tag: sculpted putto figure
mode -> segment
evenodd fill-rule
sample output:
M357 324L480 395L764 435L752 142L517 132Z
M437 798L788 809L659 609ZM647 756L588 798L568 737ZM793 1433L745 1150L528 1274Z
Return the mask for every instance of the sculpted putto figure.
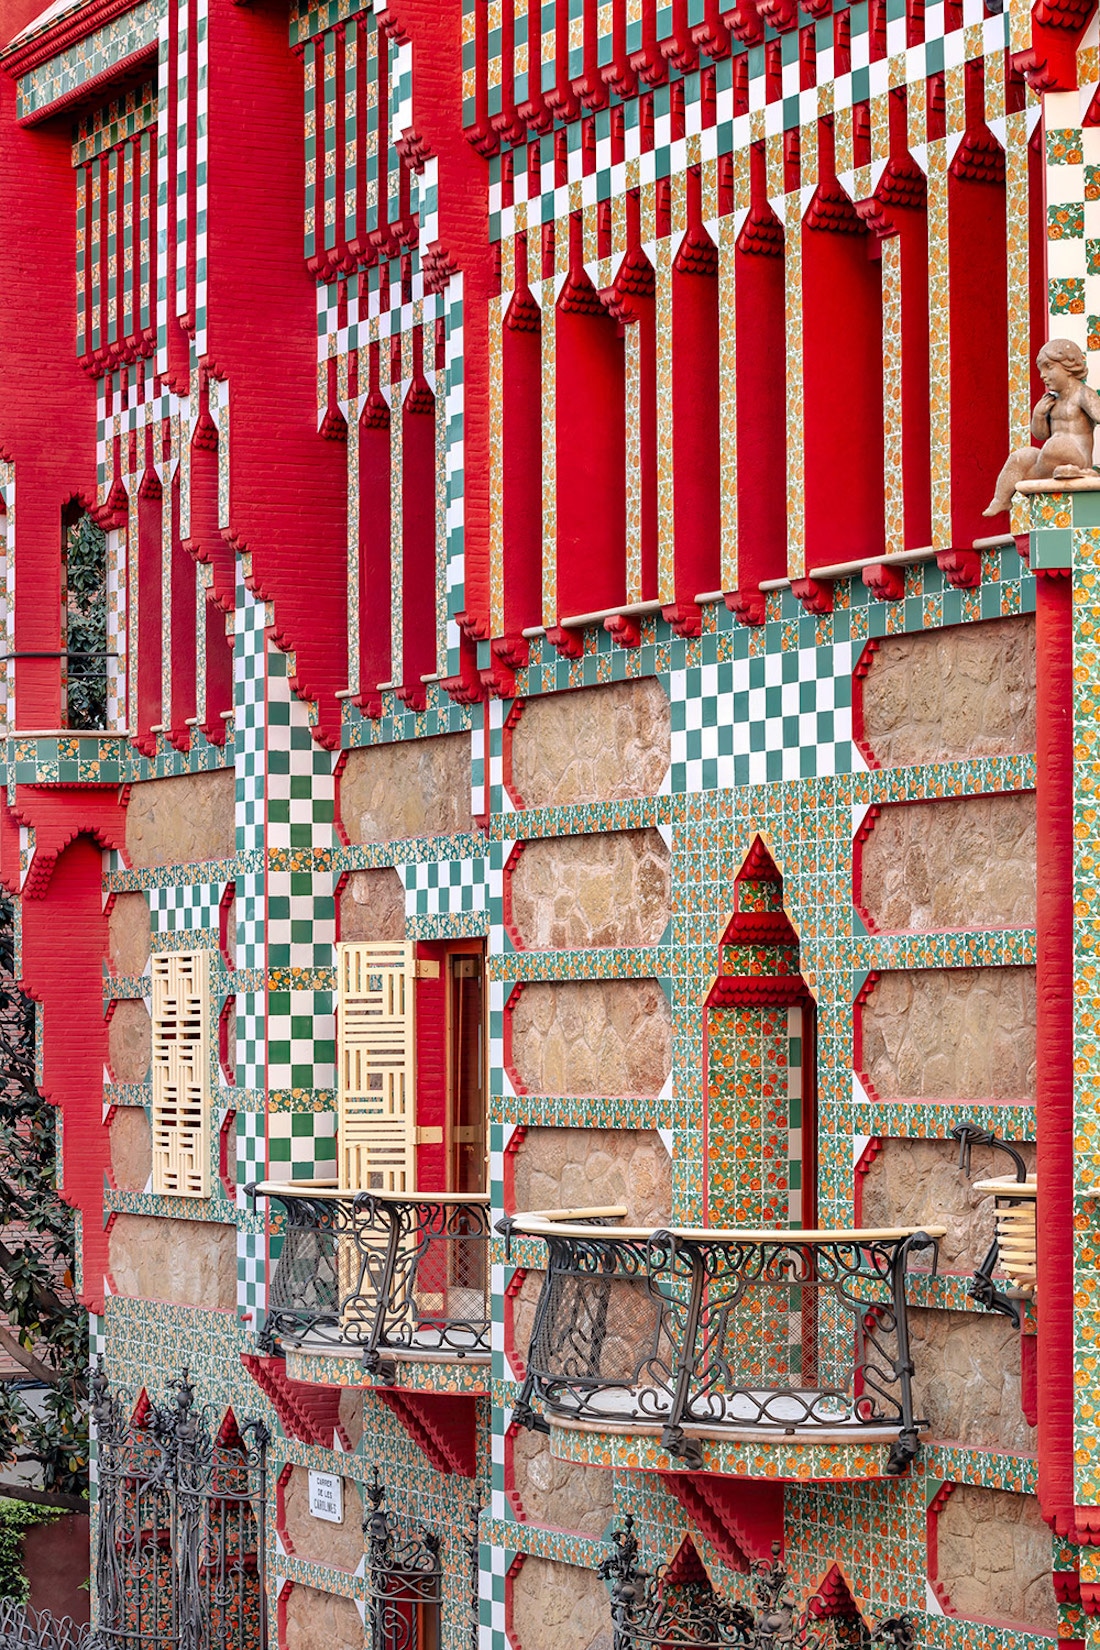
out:
M1047 390L1034 407L1031 423L1031 435L1044 444L1040 447L1024 447L1011 454L998 477L993 499L983 514L990 518L1008 509L1015 489L1022 481L1077 479L1093 475L1092 453L1094 428L1100 421L1100 395L1083 382L1088 368L1083 352L1072 340L1052 339L1040 350L1036 364Z

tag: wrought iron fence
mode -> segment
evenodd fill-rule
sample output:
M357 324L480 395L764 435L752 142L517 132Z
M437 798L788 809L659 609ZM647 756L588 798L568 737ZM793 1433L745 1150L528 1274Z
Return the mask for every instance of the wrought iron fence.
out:
M525 1383L515 1415L522 1424L547 1427L531 1401L553 1418L659 1429L664 1448L694 1465L701 1465L700 1433L724 1432L830 1435L864 1441L878 1428L892 1441L887 1472L900 1473L915 1454L920 1425L913 1414L905 1280L914 1253L931 1250L933 1267L942 1229L825 1232L754 1232L615 1229L588 1224L582 1210L565 1216L525 1214L500 1222L499 1231L541 1238L549 1248L547 1276L535 1312Z
M394 1355L488 1359L490 1342L489 1251L489 1199L476 1194L399 1195L267 1182L249 1187L251 1195L270 1197L284 1212L281 1249L270 1281L265 1332L270 1344L361 1350L365 1366L384 1381L395 1379Z
M196 1406L187 1372L169 1384L172 1399L164 1405L130 1399L111 1391L99 1370L92 1378L92 1415L97 1446L97 1504L95 1568L98 1605L94 1650L266 1650L266 1598L264 1581L266 1458L269 1433L261 1420L238 1424L232 1416Z
M419 1523L405 1519L393 1521L385 1503L385 1492L375 1467L372 1483L365 1488L371 1509L363 1524L367 1557L366 1574L366 1650L439 1650L442 1642L443 1566L440 1535ZM479 1641L479 1507L474 1504L466 1546L470 1588L468 1606L471 1641L475 1647Z
M88 1625L74 1623L70 1617L55 1617L48 1611L36 1612L21 1601L11 1598L0 1598L0 1650L99 1650L100 1641Z
M715 1592L701 1566L688 1576L675 1579L669 1565L652 1572L641 1569L632 1516L626 1515L623 1529L612 1533L613 1550L600 1567L600 1575L610 1585L610 1605L613 1628L613 1650L826 1650L835 1637L824 1617L826 1601L815 1595L799 1610L792 1596L788 1574L779 1562L778 1544L773 1549L773 1559L756 1561L751 1568L755 1605L726 1600ZM885 1619L871 1629L855 1612L844 1618L839 1640L850 1650L869 1650L880 1644L891 1650L912 1650L914 1631L910 1617L900 1615Z

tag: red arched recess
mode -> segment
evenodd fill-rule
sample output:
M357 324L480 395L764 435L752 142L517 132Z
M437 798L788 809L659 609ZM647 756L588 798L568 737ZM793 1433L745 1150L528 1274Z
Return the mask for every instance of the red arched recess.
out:
M121 846L124 813L114 790L18 787L14 809L4 810L6 825L34 827L37 850L24 886L22 906L22 987L43 1007L43 1095L61 1110L63 1122L62 1192L66 1201L81 1211L83 1222L83 1303L93 1310L103 1311L103 1279L108 1258L103 1216L104 1179L109 1160L108 1133L102 1122L102 1084L107 1041L102 998L102 970L108 934L102 896L103 846ZM0 844L4 885L14 889L18 882L18 831L5 827ZM16 857L13 866L10 854L13 836Z
M721 968L704 1007L704 1223L728 1227L785 1228L792 1222L812 1229L816 1210L815 1135L816 1030L814 1000L799 972L799 940L782 907L782 878L758 836L735 880L734 913L721 941Z

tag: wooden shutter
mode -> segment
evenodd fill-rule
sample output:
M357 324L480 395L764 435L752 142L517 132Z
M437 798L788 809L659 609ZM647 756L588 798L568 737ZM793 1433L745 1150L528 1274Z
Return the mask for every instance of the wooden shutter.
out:
M155 953L151 959L152 987L152 1090L153 1190L158 1193L197 1198L210 1196L210 1107L208 1025L209 1003L209 951Z
M341 1189L415 1192L415 1093L414 982L416 972L413 943L349 942L338 946L339 1181Z

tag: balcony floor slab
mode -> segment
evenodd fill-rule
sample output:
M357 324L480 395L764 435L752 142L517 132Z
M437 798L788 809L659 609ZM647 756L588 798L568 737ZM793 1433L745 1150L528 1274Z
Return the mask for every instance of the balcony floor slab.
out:
M795 1482L872 1480L891 1476L887 1471L890 1450L900 1431L898 1427L865 1427L855 1439L851 1429L828 1431L817 1428L792 1435L760 1429L688 1427L683 1428L686 1437L700 1445L704 1470L733 1477ZM701 1470L680 1462L661 1445L661 1426L635 1424L625 1426L553 1419L550 1432L550 1454L563 1461L616 1469L666 1472Z
M382 1355L395 1364L398 1374L395 1382L387 1384L363 1369L361 1352L344 1344L286 1350L287 1373L290 1378L315 1384L366 1389L391 1385L403 1390L474 1395L488 1394L490 1353L471 1354L460 1360L449 1354L432 1354L421 1351L405 1353L386 1350Z

